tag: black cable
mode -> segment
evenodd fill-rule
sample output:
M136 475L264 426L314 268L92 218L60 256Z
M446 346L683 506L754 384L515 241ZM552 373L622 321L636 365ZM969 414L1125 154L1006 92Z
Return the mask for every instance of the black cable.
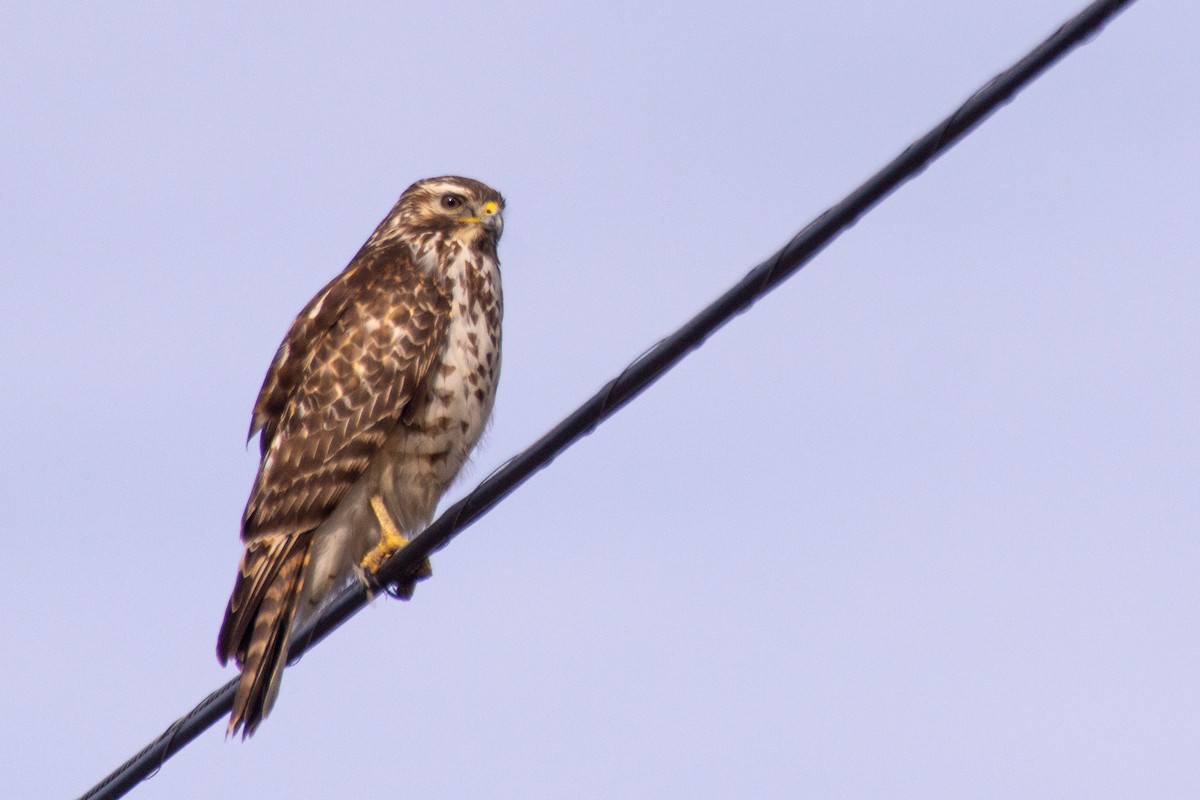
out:
M380 568L378 576L383 586L397 583L516 488L654 382L716 330L799 269L870 208L916 174L1073 47L1095 33L1115 15L1135 0L1096 0L1009 69L987 83L951 115L858 188L803 229L789 243L674 333L644 353L584 404L535 443L494 472L466 497L457 502ZM175 722L158 738L82 796L81 800L106 800L120 797L159 769L164 762L231 710L237 678L210 694L189 713ZM367 589L357 582L335 598L319 616L293 636L291 663L369 602Z

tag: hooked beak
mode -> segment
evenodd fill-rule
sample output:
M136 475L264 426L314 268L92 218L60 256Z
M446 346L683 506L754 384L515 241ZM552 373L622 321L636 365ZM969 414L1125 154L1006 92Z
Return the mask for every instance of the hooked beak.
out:
M502 230L503 222L499 205L493 201L489 201L482 206L479 212L479 216L465 218L464 221L472 223L478 223L486 230L493 233L498 233Z

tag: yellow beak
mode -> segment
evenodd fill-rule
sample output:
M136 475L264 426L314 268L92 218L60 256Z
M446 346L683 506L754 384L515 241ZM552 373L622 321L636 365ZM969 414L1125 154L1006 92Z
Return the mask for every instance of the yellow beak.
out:
M499 227L500 218L499 213L499 205L494 201L489 201L483 205L479 216L461 218L463 222L483 224L485 227L494 230Z

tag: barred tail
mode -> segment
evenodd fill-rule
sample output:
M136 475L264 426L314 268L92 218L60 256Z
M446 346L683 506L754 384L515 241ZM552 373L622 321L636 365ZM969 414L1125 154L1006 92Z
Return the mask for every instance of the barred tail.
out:
M223 665L231 656L242 669L227 733L236 736L240 731L243 739L250 737L270 711L278 693L282 672L287 660L288 641L303 582L304 569L311 555L312 531L248 544L218 639L217 656Z

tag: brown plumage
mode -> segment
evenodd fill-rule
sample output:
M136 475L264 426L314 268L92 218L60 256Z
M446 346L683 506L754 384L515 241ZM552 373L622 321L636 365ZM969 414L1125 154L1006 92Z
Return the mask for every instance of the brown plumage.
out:
M496 245L502 231L503 198L481 182L447 176L419 182L408 189L343 272L319 292L298 315L277 352L255 405L249 435L260 433L261 464L241 522L245 549L216 648L222 664L231 658L243 669L229 725L230 732L250 736L273 706L287 654L287 643L295 620L309 615L362 564L376 564L401 541L388 532L410 535L428 523L442 494L460 469L488 421L499 373L502 306Z

